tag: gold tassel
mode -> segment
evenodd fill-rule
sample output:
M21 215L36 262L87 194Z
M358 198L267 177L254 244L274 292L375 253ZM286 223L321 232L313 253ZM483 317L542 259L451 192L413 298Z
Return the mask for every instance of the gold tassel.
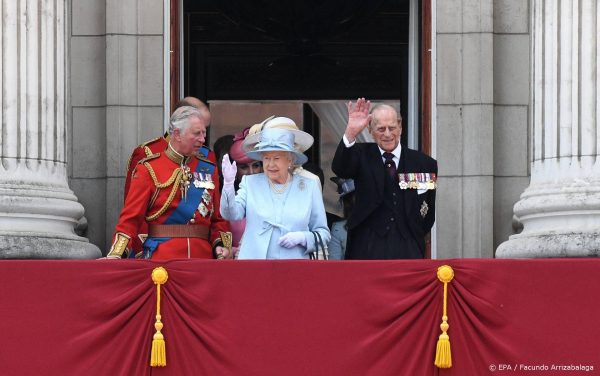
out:
M156 321L154 325L156 330L156 332L153 337L151 353L150 367L162 367L166 366L166 352L164 336L161 332L163 325L161 321L160 308L160 286L168 281L168 272L162 267L157 267L152 272L152 279L157 288L157 308Z
M447 332L449 328L447 312L447 287L449 282L451 282L454 277L454 271L448 264L438 267L437 274L438 279L444 284L443 305L443 313L442 322L440 326L442 332L439 337L436 349L436 356L434 364L439 368L451 368L452 366L451 350L449 338Z

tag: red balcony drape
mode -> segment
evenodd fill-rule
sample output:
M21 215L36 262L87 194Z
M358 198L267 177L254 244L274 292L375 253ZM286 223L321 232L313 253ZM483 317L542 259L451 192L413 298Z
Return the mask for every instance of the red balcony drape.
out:
M599 339L600 335L600 259L559 259L525 260L454 259L448 260L392 261L272 261L174 260L169 262L96 260L92 261L0 261L0 375L219 375L261 376L270 375L457 375L461 376L503 374L522 375L600 375ZM448 289L449 332L453 365L451 369L437 369L433 364L441 320L443 287L436 277L437 266L449 264L456 274ZM157 369L149 366L156 307L156 289L151 280L151 271L158 266L166 267L170 277L161 290L161 311L166 343L167 367Z

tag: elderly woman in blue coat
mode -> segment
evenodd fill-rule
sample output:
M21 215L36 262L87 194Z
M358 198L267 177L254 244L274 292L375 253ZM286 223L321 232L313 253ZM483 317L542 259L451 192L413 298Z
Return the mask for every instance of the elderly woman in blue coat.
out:
M220 210L224 218L231 221L246 218L246 226L239 253L239 259L308 259L310 253L316 250L315 232L319 234L324 245L330 241L330 233L327 226L325 210L319 181L298 173L296 168L305 163L307 159L303 152L313 144L313 137L298 129L291 119L283 117L274 117L264 121L282 124L271 128L263 127L263 130L246 138L243 147L248 157L263 162L263 173L243 176L237 194L233 188L237 169L235 162L231 163L228 155L224 156L222 166L224 181Z

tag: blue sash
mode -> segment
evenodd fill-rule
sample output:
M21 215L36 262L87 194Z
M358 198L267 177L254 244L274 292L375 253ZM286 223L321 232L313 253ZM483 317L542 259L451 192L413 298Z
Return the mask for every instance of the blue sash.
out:
M188 187L186 200L181 200L179 204L172 214L169 216L163 224L186 224L194 215L194 214L201 202L205 188L197 188L193 183ZM163 243L171 239L167 237L156 238L154 237L148 237L143 244L143 258L150 259L158 246ZM195 171L199 173L207 174L212 176L215 168L213 164L200 159L198 165ZM201 155L208 154L208 148L203 147L199 150Z

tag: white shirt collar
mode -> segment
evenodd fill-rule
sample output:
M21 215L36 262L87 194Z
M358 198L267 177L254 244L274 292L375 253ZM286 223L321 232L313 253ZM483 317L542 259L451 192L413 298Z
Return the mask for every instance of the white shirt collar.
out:
M401 143L398 143L397 147L392 151L392 154L394 155L394 159L397 163L400 159L401 151ZM380 153L383 159L383 154L385 151L378 146Z

